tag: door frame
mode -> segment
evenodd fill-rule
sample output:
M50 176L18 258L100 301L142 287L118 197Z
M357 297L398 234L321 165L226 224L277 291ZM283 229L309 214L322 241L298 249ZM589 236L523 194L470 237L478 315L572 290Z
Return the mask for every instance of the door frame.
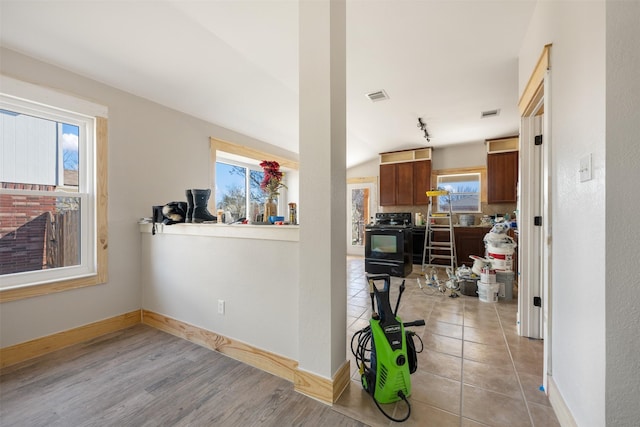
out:
M543 387L548 394L548 380L552 373L551 359L552 337L552 287L551 264L552 241L551 190L551 105L550 44L545 46L519 102L519 108L521 116L519 191L518 203L520 239L518 269L520 273L518 304L518 334L525 336L544 340L543 371ZM535 135L542 130L543 139L539 159L542 164L534 166L534 155L533 150ZM537 214L542 217L542 224L538 240L534 242L534 218ZM534 212L534 197L538 197L540 201L539 212ZM542 307L534 306L534 297L541 297ZM536 179L540 182L539 193L536 194ZM536 258L540 260L539 264L535 262ZM531 265L536 265L534 272ZM540 117L543 123L540 127Z
M361 246L355 246L351 244L351 191L355 189L368 188L370 193L369 208L370 216L374 216L377 211L378 204L377 201L378 193L377 189L378 179L375 175L374 177L360 177L347 179L347 189L346 193L347 197L346 211L347 221L347 230L345 243L347 248L347 255L360 256L364 257L364 244ZM367 218L366 217L365 222L366 224Z

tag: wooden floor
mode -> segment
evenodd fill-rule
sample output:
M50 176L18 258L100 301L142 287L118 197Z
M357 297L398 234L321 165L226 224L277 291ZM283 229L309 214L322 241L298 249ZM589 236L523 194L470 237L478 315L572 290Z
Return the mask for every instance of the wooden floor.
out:
M137 326L6 368L0 374L0 426L74 426L319 426L363 426L367 425L334 411L328 406L295 392L291 383L207 349L144 325Z

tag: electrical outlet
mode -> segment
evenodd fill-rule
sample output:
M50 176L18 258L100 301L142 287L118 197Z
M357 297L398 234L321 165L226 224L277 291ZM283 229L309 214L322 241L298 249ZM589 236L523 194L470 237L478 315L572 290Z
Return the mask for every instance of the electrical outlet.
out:
M225 312L225 301L220 299L218 301L218 313L220 314L224 314Z

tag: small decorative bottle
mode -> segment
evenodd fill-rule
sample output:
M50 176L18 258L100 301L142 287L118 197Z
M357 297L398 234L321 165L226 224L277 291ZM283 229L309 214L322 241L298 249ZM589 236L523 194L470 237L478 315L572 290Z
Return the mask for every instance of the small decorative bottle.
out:
M289 205L289 222L292 226L297 224L297 207L296 203L291 203L287 204Z
M267 198L269 199L265 202L264 215L264 219L263 217L264 222L268 222L270 216L277 216L277 205L273 199L274 198Z

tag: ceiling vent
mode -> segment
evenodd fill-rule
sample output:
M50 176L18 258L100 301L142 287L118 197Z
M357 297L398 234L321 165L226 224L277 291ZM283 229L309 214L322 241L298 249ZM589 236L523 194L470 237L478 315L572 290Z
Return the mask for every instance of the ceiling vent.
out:
M494 109L496 110L490 110L481 112L481 118L485 118L497 116L499 115L500 111L499 109Z
M375 102L390 99L384 90L380 90L375 92L367 93L366 96L368 98L373 102Z

